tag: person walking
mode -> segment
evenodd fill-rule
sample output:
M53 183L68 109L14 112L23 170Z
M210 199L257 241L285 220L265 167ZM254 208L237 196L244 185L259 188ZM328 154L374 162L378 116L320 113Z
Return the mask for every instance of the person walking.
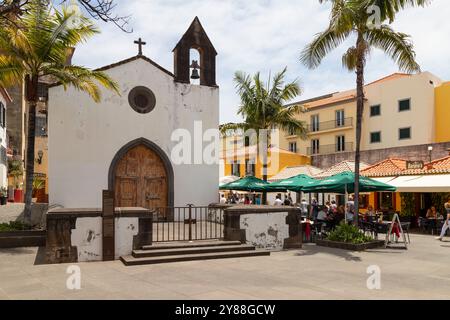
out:
M450 227L449 223L450 217L450 196L447 202L444 206L446 210L447 215L446 220L442 228L440 236L435 239L442 241L444 236L446 235L447 229L448 231Z

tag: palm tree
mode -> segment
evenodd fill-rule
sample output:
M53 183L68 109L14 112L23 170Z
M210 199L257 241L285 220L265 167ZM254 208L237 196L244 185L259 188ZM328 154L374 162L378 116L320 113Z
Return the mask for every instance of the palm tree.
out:
M400 69L409 73L420 71L420 67L416 61L413 46L406 34L394 31L388 24L373 25L369 23L372 14L369 9L370 5L379 5L380 22L390 19L392 21L398 11L408 5L424 5L429 1L423 0L318 0L322 3L328 1L332 1L332 8L329 26L326 30L318 34L315 38L303 51L301 55L301 61L308 67L312 69L317 67L328 53L352 36L356 38L356 44L349 48L342 58L342 65L350 71L356 71L356 83L357 105L356 128L355 167L355 209L359 209L360 150L362 118L364 106L364 71L368 54L372 48L377 48L382 50L397 63ZM355 223L358 224L358 215L355 215Z
M95 102L99 102L101 98L99 84L118 92L118 85L105 74L98 71L93 71L83 67L66 64L68 52L98 32L92 23L84 17L77 17L78 24L74 25L74 17L64 9L60 12L51 7L46 0L33 0L27 5L23 18L18 22L20 27L10 26L0 29L0 76L0 85L8 86L25 83L25 99L27 103L28 111L26 155L26 170L25 217L26 221L30 221L34 170L35 136L35 128L36 108L38 101L38 88L39 80L43 77L49 78L65 87L72 86L79 90L87 92Z
M254 130L256 134L252 142L257 144L257 155L259 156L262 150L263 176L263 180L267 182L267 167L268 149L260 150L260 138L270 130L277 128L294 133L306 140L307 132L305 123L295 118L296 114L304 109L300 105L285 106L286 102L296 97L301 93L301 89L296 81L285 84L285 77L287 69L286 68L275 75L272 80L269 76L268 84L264 84L260 77L260 72L256 73L253 77L242 72L236 72L234 79L238 95L240 96L241 104L238 110L238 114L244 118L244 122L240 123L229 123L221 126L221 132L225 133L231 130ZM266 195L264 192L263 199L263 203L266 203Z

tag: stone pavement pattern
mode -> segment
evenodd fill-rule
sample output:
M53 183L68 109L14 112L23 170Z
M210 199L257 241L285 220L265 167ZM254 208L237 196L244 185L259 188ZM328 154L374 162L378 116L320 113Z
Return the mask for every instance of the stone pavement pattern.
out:
M69 275L65 273L69 265L39 265L34 262L40 260L43 250L36 248L0 249L0 299L394 299L450 299L450 238L445 242L437 242L433 237L421 235L411 235L412 244L409 250L389 249L378 249L360 253L319 247L310 244L299 250L275 252L269 257L259 257L174 263L170 264L126 267L119 261L91 263L79 263L81 270L81 290L70 291L66 287L66 281ZM370 265L378 265L381 269L381 290L368 290L366 284L369 275L365 272Z

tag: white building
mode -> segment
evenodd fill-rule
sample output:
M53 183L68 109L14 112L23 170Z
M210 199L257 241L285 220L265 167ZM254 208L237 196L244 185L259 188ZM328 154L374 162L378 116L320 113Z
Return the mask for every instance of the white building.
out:
M100 68L120 84L120 96L111 91L102 90L102 102L97 104L86 94L70 88L65 92L61 86L50 88L49 93L49 200L51 204L58 204L68 208L84 208L101 207L101 191L108 188L115 191L116 207L155 207L196 205L203 206L217 201L219 173L217 161L213 164L197 163L178 163L171 157L174 147L180 143L171 138L175 130L180 129L194 137L194 128L201 126L202 131L195 133L201 138L207 129L217 129L219 124L219 89L215 81L215 59L217 54L197 17L174 49L174 74L141 54L134 57ZM200 85L190 84L191 59L190 53L193 48L198 50L200 57ZM192 145L191 161L194 162L194 154L199 151Z
M7 170L8 172L7 165L7 138L6 119L6 115L7 105L12 102L11 98L8 93L4 88L0 87L0 187L7 187L8 183Z

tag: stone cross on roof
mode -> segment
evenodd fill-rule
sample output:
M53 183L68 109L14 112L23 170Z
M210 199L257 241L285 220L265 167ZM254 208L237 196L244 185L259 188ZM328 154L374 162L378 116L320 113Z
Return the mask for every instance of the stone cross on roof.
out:
M133 42L138 45L138 55L141 55L139 56L143 55L142 48L143 45L146 45L146 42L143 42L141 38L140 38L136 41Z

